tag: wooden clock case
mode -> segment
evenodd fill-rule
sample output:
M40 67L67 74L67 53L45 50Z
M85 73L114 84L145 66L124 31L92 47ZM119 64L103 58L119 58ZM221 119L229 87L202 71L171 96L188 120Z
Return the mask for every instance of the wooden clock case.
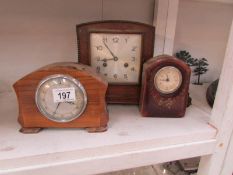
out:
M142 42L141 63L139 76L139 84L134 85L126 84L109 84L107 91L106 98L107 103L122 104L139 104L140 93L141 83L141 78L142 66L144 62L153 56L154 46L154 35L155 29L153 26L141 23L136 22L124 21L114 21L99 21L81 24L76 26L78 44L79 62L83 64L90 65L90 59L91 55L90 50L90 33L103 33L134 34L142 34Z
M43 128L86 128L90 132L99 132L107 130L108 112L106 107L105 96L107 89L108 84L105 80L98 75L88 66L70 62L64 62L62 63L57 63L46 66L39 69L29 74L16 82L13 86L15 90L18 99L19 109L19 113L18 120L22 127L20 131L24 133L34 133L39 132ZM49 120L40 113L36 105L35 99L35 95L37 86L41 80L50 75L54 75L55 74L63 74L71 76L74 78L78 79L85 89L87 94L87 105L85 111L81 115L81 116L69 122L62 123Z
M143 117L169 117L173 118L184 117L188 101L188 93L190 80L190 76L191 72L190 68L187 64L180 60L171 56L163 55L151 59L146 62L143 67L143 72L141 94L140 100L139 109ZM182 82L178 90L173 93L169 94L162 94L155 88L154 83L154 77L158 70L166 66L173 66L179 69L182 75Z

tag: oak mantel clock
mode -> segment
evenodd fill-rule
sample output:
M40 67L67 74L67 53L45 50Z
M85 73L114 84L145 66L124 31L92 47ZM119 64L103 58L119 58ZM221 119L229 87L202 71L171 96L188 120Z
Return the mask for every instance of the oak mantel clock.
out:
M185 113L188 101L188 92L189 88L190 78L191 71L188 65L182 61L172 56L163 55L151 59L146 62L143 67L142 84L140 102L139 108L142 115L146 117L183 117Z
M122 21L99 21L95 22L81 24L76 27L77 31L79 58L80 63L89 65L95 69L97 73L103 74L109 83L109 86L107 92L106 99L108 103L133 104L138 104L141 84L141 79L142 65L145 61L153 56L154 44L154 32L155 28L153 26L136 22Z
M58 128L86 128L91 132L105 131L107 126L108 118L108 113L106 109L105 96L107 89L107 81L102 78L93 71L89 66L72 63L64 62L62 63L56 63L43 67L38 70L27 75L15 83L14 86L18 99L19 107L19 116L18 120L22 127L21 132L26 133L33 133L38 132L43 128L55 127Z

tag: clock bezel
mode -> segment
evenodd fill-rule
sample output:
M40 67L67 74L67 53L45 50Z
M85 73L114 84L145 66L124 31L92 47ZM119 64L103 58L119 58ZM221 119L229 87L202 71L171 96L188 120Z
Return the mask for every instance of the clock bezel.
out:
M168 65L170 66L165 66L160 68L154 75L154 86L158 92L160 92L162 94L168 95L173 93L177 91L178 91L182 84L183 78L182 73L179 68L176 67L176 66ZM161 90L158 86L156 82L156 78L159 73L164 69L166 68L172 68L178 70L178 73L181 79L180 80L178 83L178 84L175 89L174 89L171 91L167 92L163 90Z
M78 43L78 50L79 62L83 64L90 65L91 63L90 41L90 37L91 33L97 33L120 34L139 34L142 36L141 45L141 55L139 75L139 80L137 84L133 83L134 84L124 83L109 83L106 96L106 100L108 103L123 104L139 104L140 93L141 85L142 67L144 62L145 62L153 56L154 48L154 36L155 28L154 26L137 22L127 21L121 21L118 20L114 21L98 21L86 23L81 24L76 26L77 37Z
M87 94L85 89L81 83L76 79L68 75L62 74L53 74L55 75L50 75L41 80L36 89L35 98L35 102L38 109L43 116L48 119L55 122L60 123L65 123L70 122L80 117L85 110L87 105ZM58 78L62 78L66 79L70 81L76 85L80 90L83 94L83 106L79 113L74 117L73 117L70 119L66 119L58 120L54 117L46 112L39 104L39 91L43 84L52 79L56 79Z

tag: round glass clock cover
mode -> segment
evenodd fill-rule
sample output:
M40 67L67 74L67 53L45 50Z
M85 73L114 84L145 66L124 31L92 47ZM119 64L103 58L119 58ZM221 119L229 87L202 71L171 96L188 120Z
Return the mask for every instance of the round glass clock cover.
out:
M91 66L95 68L97 73L100 73L105 76L109 83L132 84L138 84L140 76L141 53L142 43L142 34L128 34L94 33L90 33L90 42L91 62Z
M171 66L166 66L162 68L155 74L154 79L154 85L157 90L161 93L165 94L169 94L174 92L178 90L181 85L182 81L182 75L180 71L180 70L175 67Z
M87 97L86 92L82 84L76 79L72 77L67 75L63 75L59 74L60 75L55 75L49 76L42 80L37 87L35 99L36 99L36 104L40 112L47 118L53 121L60 122L68 122L73 120L79 117L84 111L86 107L87 101Z

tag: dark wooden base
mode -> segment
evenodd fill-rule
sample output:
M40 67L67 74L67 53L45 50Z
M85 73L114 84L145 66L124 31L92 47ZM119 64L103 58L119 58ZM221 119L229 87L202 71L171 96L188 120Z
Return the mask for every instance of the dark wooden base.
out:
M107 131L107 126L101 126L103 127L90 128L86 128L87 132L92 133L99 132L103 132Z
M19 131L24 134L34 134L38 133L42 130L44 129L42 128L21 128Z

